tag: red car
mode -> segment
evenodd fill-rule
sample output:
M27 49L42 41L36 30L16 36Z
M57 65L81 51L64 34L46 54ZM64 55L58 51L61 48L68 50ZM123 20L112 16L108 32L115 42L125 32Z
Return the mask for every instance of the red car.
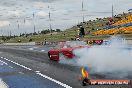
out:
M71 59L76 56L73 54L73 50L81 48L88 48L91 46L87 46L86 43L80 41L76 41L72 42L74 41L70 42L70 40L68 43L66 42L63 48L59 48L51 49L48 53L48 55L51 61L52 60L59 61L60 59L60 54L61 54L68 59ZM73 46L70 45L71 43L72 45ZM80 42L80 43L79 44L79 42ZM66 46L66 47L65 48L65 46Z

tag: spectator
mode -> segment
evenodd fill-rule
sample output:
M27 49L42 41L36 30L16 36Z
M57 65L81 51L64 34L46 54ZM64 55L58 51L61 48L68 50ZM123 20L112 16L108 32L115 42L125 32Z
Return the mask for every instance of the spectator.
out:
M85 35L85 31L83 27L84 26L80 26L79 35L79 37L84 37Z

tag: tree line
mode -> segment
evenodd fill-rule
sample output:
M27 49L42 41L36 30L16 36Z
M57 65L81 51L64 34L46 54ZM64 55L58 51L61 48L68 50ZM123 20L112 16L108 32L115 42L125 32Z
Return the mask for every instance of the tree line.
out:
M32 35L36 35L45 34L56 32L61 32L61 30L60 29L52 30L54 29L49 30L51 29L47 29L45 30L44 30L32 33L20 33L20 35L15 35L11 36L13 35L7 36L1 36L1 40L6 41L10 40L11 38L20 37L27 37Z

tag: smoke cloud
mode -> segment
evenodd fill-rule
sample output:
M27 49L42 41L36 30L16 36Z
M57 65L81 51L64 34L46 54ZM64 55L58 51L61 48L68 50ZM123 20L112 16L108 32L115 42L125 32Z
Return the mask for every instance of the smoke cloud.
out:
M90 48L76 49L74 52L74 54L78 57L77 62L76 60L77 65L87 67L93 69L93 72L100 73L114 73L123 74L124 77L125 75L126 77L127 73L132 72L132 47L127 44L126 40L120 37L113 37L109 40L109 44L105 45L93 46Z

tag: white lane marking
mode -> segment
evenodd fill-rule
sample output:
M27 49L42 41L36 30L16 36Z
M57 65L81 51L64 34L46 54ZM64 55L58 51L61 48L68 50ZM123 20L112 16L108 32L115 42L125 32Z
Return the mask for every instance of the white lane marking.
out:
M35 73L39 73L41 71L35 71Z
M35 50L33 48L29 48L29 50Z
M36 73L36 74L41 76L45 78L58 84L66 88L73 88L63 83L52 78L45 75L41 73Z
M14 67L10 66L8 67L12 68Z
M9 88L9 87L0 77L0 88Z
M1 60L0 61L1 62L6 65L9 65L7 63Z
M41 50L43 52L46 50Z
M20 74L25 74L22 72L17 72Z
M58 84L66 88L73 88L63 83L52 78L41 73L39 72L41 71L35 71L37 75L39 75L45 78ZM29 70L33 70L23 65L21 65L17 63L6 58L0 57L2 58L17 65Z
M15 64L28 70L32 70L32 69L20 64L16 62L10 60L6 58L2 58L4 59Z

